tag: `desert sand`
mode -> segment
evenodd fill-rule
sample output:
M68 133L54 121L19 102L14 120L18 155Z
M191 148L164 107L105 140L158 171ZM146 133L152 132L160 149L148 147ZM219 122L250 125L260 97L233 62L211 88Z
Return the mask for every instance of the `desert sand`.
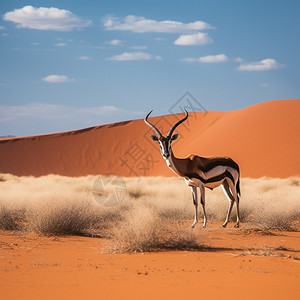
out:
M300 100L282 100L263 103L239 110L227 112L191 112L189 121L177 129L180 137L173 147L176 156L183 157L193 153L204 156L215 155L228 155L240 164L242 179L242 192L241 205L243 221L239 229L233 228L234 218L225 230L220 228L228 204L220 191L208 191L207 198L209 220L207 229L201 229L202 219L194 231L190 229L193 207L189 189L176 182L178 178L167 178L168 182L154 176L171 177L175 175L167 168L161 157L158 145L152 142L148 136L152 133L142 120L137 120L94 127L81 130L38 136L0 139L0 224L14 225L14 213L18 213L18 228L0 228L0 292L3 299L178 299L193 297L211 299L298 299L300 291L300 235L299 214L300 164ZM94 228L91 232L81 231L71 234L67 229L55 235L53 229L61 220L79 212L94 220L98 216L106 216L91 194L97 175L110 175L127 176L127 192L131 202L120 207L122 220L118 223L119 215L108 209L113 218L104 231ZM176 224L180 227L179 235L191 242L189 235L196 240L198 247L159 248L149 252L137 248L131 253L114 252L107 246L113 241L118 242L136 229L135 224L144 228L139 234L142 239L147 233L148 220L154 227ZM153 118L152 122L164 133L183 115L179 114ZM120 229L121 236L105 236L105 230L115 231ZM134 203L140 206L141 215L134 214ZM148 183L140 189L139 184L144 181ZM152 211L159 212L154 219ZM73 209L68 212L68 204ZM29 227L31 221L36 226Z
M0 140L0 172L18 175L29 175L38 176L50 174L55 174L69 176L79 176L103 174L113 174L121 176L175 176L173 172L168 169L162 161L158 146L149 137L152 131L141 119L125 122L105 125L74 131L38 136L4 139ZM190 154L196 154L202 156L214 156L218 155L232 157L240 166L242 177L258 178L264 176L283 178L300 175L300 117L300 100L282 100L262 103L236 111L222 112L191 112L188 121L176 129L181 136L174 144L173 149L176 156L184 157ZM166 134L170 128L183 114L153 118L152 121L160 130Z
M60 237L47 237L35 235L11 235L5 232L1 236L1 294L6 299L166 299L200 298L213 299L298 299L300 290L299 284L300 262L293 257L299 257L300 245L300 232L274 232L274 235L264 235L259 232L229 229L225 230L218 228L218 224L214 224L214 228L207 229L205 233L200 229L196 229L200 237L205 236L206 244L212 246L210 250L196 251L166 251L154 253L119 254L102 254L101 250L103 241L97 238L77 237L68 236ZM243 250L254 246L255 250ZM291 247L295 252L287 250Z

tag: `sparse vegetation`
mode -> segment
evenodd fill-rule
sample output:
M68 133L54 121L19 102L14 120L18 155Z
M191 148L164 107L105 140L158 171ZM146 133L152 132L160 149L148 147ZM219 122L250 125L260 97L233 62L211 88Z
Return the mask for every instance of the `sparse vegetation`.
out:
M288 249L284 247L280 247L274 248L265 247L264 249L245 249L245 252L241 254L236 255L237 257L246 256L256 256L275 257L280 257L289 258L295 260L300 260L300 258L294 255L287 254L285 253L292 252L299 252L299 251L292 249Z
M155 251L163 249L181 250L186 249L201 249L201 245L198 240L199 240L195 232L179 226L177 223L171 224L161 219L155 210L141 205L128 212L123 222L113 228L111 237L112 241L107 249L112 252L144 252Z
M5 230L20 230L22 227L21 223L24 218L24 210L18 210L9 208L1 204L0 209L0 229Z
M39 206L29 210L27 218L29 227L32 231L42 234L49 235L84 235L96 222L95 216L91 210L91 207L85 203L57 203L44 203Z
M0 201L0 229L5 230L20 230L48 235L93 235L109 237L110 244L109 249L114 252L154 251L160 249L201 249L201 244L199 240L199 232L191 230L186 226L187 222L192 222L194 211L190 190L180 178L173 178L148 177L142 178L124 178L126 185L126 195L119 204L112 207L101 206L92 191L97 176L90 176L73 178L51 175L36 178L32 177L19 177L1 173L0 188L1 192ZM300 178L279 179L263 178L261 179L242 179L241 183L242 187L241 210L242 222L265 231L272 229L285 230L293 230L300 217ZM228 204L226 198L221 189L212 191L206 190L208 222L215 220L223 222L225 218ZM105 186L98 194L102 200L116 193L116 187L111 184ZM236 218L234 212L232 218Z

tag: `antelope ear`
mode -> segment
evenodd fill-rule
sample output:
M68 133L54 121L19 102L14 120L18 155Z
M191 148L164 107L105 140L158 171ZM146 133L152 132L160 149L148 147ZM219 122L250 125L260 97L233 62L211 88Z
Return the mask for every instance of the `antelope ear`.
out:
M171 139L173 141L177 139L179 135L177 134L179 133L177 133L173 135Z
M151 139L154 141L158 141L158 137L154 135L150 135Z

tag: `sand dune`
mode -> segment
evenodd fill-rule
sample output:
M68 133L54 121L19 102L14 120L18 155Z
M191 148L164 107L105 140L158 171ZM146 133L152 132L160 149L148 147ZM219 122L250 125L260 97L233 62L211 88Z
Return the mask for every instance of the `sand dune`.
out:
M37 176L49 174L56 174L68 176L79 176L103 174L115 174L121 176L176 176L173 172L167 168L160 154L158 145L150 140L151 129L144 124L143 120L131 121L100 126L74 131L46 135L17 138L0 139L0 173L10 173L16 175L30 175ZM192 112L188 121L178 128L180 137L174 144L173 149L176 156L183 157L191 153L203 156L216 155L226 155L231 157L239 163L243 177L258 178L264 176L281 178L300 175L300 117L300 100L281 100L262 103L241 110L225 112ZM183 115L179 114L153 118L152 122L165 134L171 125Z

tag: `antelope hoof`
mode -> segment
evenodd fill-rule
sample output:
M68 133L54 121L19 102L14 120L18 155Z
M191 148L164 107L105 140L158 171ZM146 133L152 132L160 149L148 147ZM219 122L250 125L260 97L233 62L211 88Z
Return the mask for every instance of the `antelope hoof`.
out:
M206 228L206 224L203 224L202 228Z
M239 223L238 223L234 225L235 228L239 228L240 227Z
M222 228L226 228L227 224L225 222L222 226Z
M195 220L191 227L191 228L195 228L195 227L198 222L198 220Z

